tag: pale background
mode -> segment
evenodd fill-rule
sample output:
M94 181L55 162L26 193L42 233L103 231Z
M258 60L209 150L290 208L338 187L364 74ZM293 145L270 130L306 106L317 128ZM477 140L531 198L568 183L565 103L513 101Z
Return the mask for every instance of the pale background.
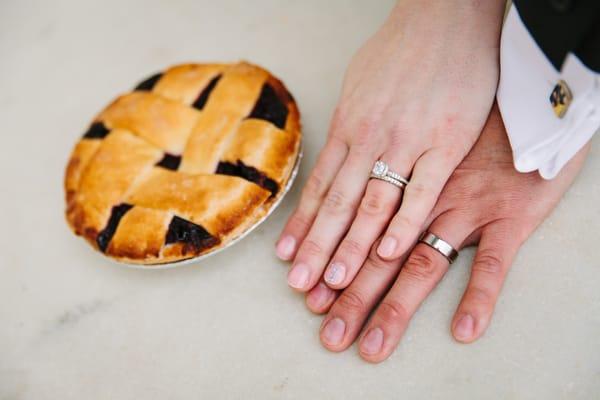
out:
M466 251L418 313L397 352L388 361L376 366L362 362L354 347L342 354L329 353L320 346L316 333L322 319L307 312L300 297L285 287L286 264L275 259L272 246L324 139L346 64L354 50L383 20L393 1L158 1L0 1L0 123L2 154L0 158L0 214L3 227L0 231L0 399L187 399L192 398L271 399L317 398L490 399L600 399L600 144L597 139L583 172L554 213L524 246L508 279L490 330L480 342L468 346L456 344L449 334L450 319L466 283L472 251ZM253 234L229 250L196 265L165 271L141 271L114 266L70 233L63 219L62 173L71 148L94 114L118 93L124 91L144 77L171 64L186 61L232 61L242 58L260 63L284 79L300 104L305 130L305 156L298 183L273 216Z

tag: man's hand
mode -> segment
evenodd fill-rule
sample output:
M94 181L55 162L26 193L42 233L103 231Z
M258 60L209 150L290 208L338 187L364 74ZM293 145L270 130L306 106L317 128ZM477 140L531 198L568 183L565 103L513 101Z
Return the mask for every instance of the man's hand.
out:
M498 78L498 47L504 0L483 1L407 0L398 3L387 22L358 52L348 68L339 102L326 143L304 189L300 203L286 225L277 244L277 253L282 259L295 261L287 278L289 285L300 291L308 291L317 283L327 266L326 281L333 288L339 289L349 285L366 258L373 243L387 226L388 230L379 252L384 258L395 259L408 250L421 229L447 179L477 140L492 105ZM389 183L369 178L371 169L377 159L387 162L392 170L411 179L404 192ZM398 211L401 194L403 204Z
M427 222L428 229L457 249L478 243L469 283L452 322L451 329L457 341L468 343L480 338L488 326L506 274L520 246L555 207L581 168L589 146L582 149L552 181L544 180L536 172L525 174L517 172L513 166L511 150L498 109L494 107L482 134L477 143L451 176ZM449 263L439 252L419 242L405 260L385 261L373 250L353 283L337 297L337 293L322 283L307 294L306 301L309 308L318 313L329 312L322 325L320 336L324 346L333 351L343 351L354 341L363 329L359 344L360 355L368 361L379 362L388 357L397 346L413 315L421 303L444 275ZM383 296L383 300L363 330L367 317ZM393 282L391 289L385 293Z

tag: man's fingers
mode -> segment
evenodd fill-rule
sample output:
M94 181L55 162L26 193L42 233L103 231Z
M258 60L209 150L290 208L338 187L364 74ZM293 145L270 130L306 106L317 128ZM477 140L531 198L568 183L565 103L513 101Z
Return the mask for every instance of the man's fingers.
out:
M276 245L276 253L279 258L283 260L289 260L293 259L300 244L308 232L317 214L320 205L333 180L344 161L348 152L348 148L346 144L332 135L321 152L315 165L303 189L300 201L297 207L288 220L284 228Z
M331 307L321 326L320 337L322 344L331 351L342 351L351 345L359 334L369 314L388 289L400 270L402 259L387 261L381 259L377 254L374 245L366 261L353 281L345 290L338 292L339 295Z
M359 352L362 358L371 362L380 362L389 356L397 346L412 317L422 302L430 293L448 269L449 262L440 252L422 243L418 243L411 252L401 270L395 283L380 304L364 331L359 343ZM454 212L440 215L428 229L457 249L470 232L470 226Z
M332 305L339 295L339 291L332 289L326 285L324 281L320 281L319 283L308 292L306 293L305 300L308 309L316 314L322 314L327 313Z
M409 249L422 229L427 218L436 203L442 189L456 165L454 158L445 154L440 148L425 152L416 163L409 183L405 188L402 201L402 205L392 220L377 250L379 255L383 258L388 259L398 258Z
M523 240L513 228L514 222L503 221L493 222L482 230L481 237L472 267L471 277L460 304L455 314L451 327L453 335L457 341L467 343L472 342L482 335L490 323L492 314L507 273L521 245Z

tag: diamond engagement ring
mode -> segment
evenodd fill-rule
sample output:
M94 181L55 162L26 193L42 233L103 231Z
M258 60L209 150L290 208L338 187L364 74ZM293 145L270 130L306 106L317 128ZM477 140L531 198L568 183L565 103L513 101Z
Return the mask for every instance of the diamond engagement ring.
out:
M409 182L407 179L396 173L390 170L388 165L384 162L378 159L375 163L371 171L370 177L388 182L400 188L404 188Z

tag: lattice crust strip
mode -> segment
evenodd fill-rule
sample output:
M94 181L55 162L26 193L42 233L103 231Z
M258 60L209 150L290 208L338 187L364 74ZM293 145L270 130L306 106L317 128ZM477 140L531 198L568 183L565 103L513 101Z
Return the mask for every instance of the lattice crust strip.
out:
M82 229L81 233L87 236L96 236L108 222L113 206L122 202L123 198L136 180L146 171L152 168L163 157L163 152L130 132L122 129L114 129L101 143L96 153L92 156L84 169L80 174L80 178L72 207L69 207L68 218L76 228Z
M149 143L171 154L180 154L184 149L191 133L201 115L199 111L177 102L166 99L153 93L141 92L134 92L120 97L103 111L97 118L109 129L120 128L129 130Z
M194 127L184 151L180 170L189 173L213 173L224 150L227 143L236 132L242 120L250 114L260 94L262 87L268 76L266 71L239 64L227 69L214 87L198 121ZM228 100L235 98L235 103Z
M256 223L280 197L298 155L301 137L298 111L294 101L282 84L263 69L246 63L232 64L191 64L175 66L140 83L134 92L122 95L100 113L73 151L66 173L67 218L74 231L111 257L127 262L147 264L173 262L196 256L222 247Z
M221 75L228 66L224 64L204 65L192 64L171 67L167 72L163 74L152 89L153 93L157 94L165 98L170 99L189 106L193 106L198 109L202 109L202 105L194 104L198 99L206 101L210 89L210 82L214 79ZM203 96L202 91L207 88L209 89Z

